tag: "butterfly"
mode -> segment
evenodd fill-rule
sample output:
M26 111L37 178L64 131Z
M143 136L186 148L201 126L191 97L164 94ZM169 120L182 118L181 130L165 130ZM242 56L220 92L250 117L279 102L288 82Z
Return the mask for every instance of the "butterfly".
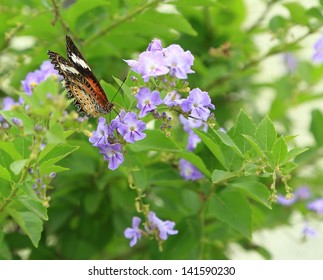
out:
M66 37L66 46L68 59L66 59L59 54L49 50L47 53L54 67L63 78L63 84L67 91L67 96L70 98L74 98L74 104L80 114L95 117L111 112L114 108L114 104L108 100L104 91L85 59L72 40L67 34Z

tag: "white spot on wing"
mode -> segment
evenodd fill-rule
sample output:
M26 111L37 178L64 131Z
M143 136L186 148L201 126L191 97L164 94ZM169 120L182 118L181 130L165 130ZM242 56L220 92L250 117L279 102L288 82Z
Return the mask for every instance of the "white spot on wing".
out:
M75 63L80 65L81 67L86 68L90 70L91 70L90 68L85 61L78 57L73 53L71 55L71 60Z
M79 74L79 72L73 67L62 64L60 66L63 71L65 71L76 74Z

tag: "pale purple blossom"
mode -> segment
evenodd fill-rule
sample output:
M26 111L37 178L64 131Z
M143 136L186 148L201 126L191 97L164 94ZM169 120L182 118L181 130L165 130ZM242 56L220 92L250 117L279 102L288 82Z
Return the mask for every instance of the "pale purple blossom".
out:
M283 57L284 63L286 67L288 72L291 73L295 72L298 63L296 58L293 53L289 52L287 52L283 54Z
M149 45L146 51L142 52L139 56L138 61L134 60L124 60L131 68L134 71L140 74L143 78L145 82L148 82L149 78L164 75L168 73L173 76L177 77L179 79L187 79L187 74L195 72L191 68L194 62L194 58L190 51L184 51L180 46L175 44L171 45L166 48L162 48L161 40L154 39Z
M188 139L187 150L190 151L194 151L198 143L202 142L201 141L200 137L191 129L194 128L202 128L203 132L207 130L207 126L206 123L201 120L193 118L189 118L187 119L182 115L180 115L180 122L182 123L184 131L186 131L188 134Z
M323 61L323 36L321 37L315 42L314 46L314 50L313 61L317 63L322 63Z
M302 232L304 236L309 237L316 237L317 235L317 231L313 228L309 226L307 222L305 222L305 224L303 228L303 231Z
M155 77L167 74L169 71L165 64L164 57L163 53L160 51L145 51L145 52L140 53L138 61L132 60L124 60L132 69L134 71L140 74L146 83L149 79L151 77Z
M53 65L48 61L44 61L40 67L40 70L36 70L33 72L28 73L24 80L21 82L23 89L28 95L32 95L32 90L34 86L45 80L50 76L53 75L59 77L60 77L57 71L55 70Z
M203 178L203 174L191 163L188 161L184 159L180 159L179 162L180 175L186 180L190 180L194 181Z
M310 210L314 211L318 214L323 214L323 198L318 198L320 199L317 199L307 204L307 208Z
M124 139L126 141L130 143L134 143L134 141L142 140L142 139L146 137L146 134L142 132L146 129L146 125L143 121L139 120L138 119L137 115L133 112L127 112L120 123L119 121L117 125L117 130Z
M311 198L312 194L310 190L307 186L302 186L298 188L297 188L295 192L295 196L299 199L302 200L306 200L310 198Z
M104 160L108 162L108 167L110 170L114 170L120 166L123 162L124 160L124 156L122 152L122 148L121 144L115 143L117 144L110 144L102 145L100 148L100 153L103 154Z
M162 240L166 240L168 237L168 235L174 235L178 233L178 230L174 230L175 224L175 222L167 220L165 221L163 221L157 217L155 213L152 211L151 210L148 216L149 226L149 230L152 230L157 229L159 233L159 238Z
M23 125L23 123L21 119L20 118L16 118L14 116L11 120L13 124L17 125L15 126L22 127Z
M161 41L160 40L155 38L155 39L152 40L152 41L147 48L146 51L161 51L163 50Z
M280 194L278 194L277 197L277 203L285 206L290 206L294 204L298 199L298 198L295 194L292 198L288 199L284 196Z
M139 117L141 118L145 116L150 112L157 108L157 105L160 105L162 102L159 92L155 90L151 92L149 88L143 87L144 88L140 88L139 92L136 95L137 101L138 99L137 108L140 109Z
M163 104L164 104L169 107L171 107L179 105L179 102L181 97L179 93L177 91L173 90L174 91L167 92L167 93L163 100Z
M133 217L132 222L132 228L126 228L126 230L124 232L125 237L129 239L131 239L130 244L131 248L132 247L136 244L139 239L141 239L141 232L139 228L139 223L140 225L141 219L138 217Z
M290 199L288 199L284 196L280 194L278 194L277 201L277 203L285 206L289 206L294 204L295 203L300 200L305 200L309 199L312 195L310 189L306 186L301 186L295 190L293 197Z
M202 91L198 88L194 88L196 89L191 90L187 99L182 99L181 106L182 110L185 112L190 112L190 116L199 119L206 121L210 115L210 110L207 108L214 109L215 107L211 102L211 100L207 92Z
M163 50L165 56L165 60L166 64L170 69L170 75L175 76L179 79L187 79L187 74L194 73L196 73L190 68L193 64L194 60L194 58L190 51L188 51L184 52L184 51L179 45L175 44L173 44Z
M109 143L108 141L109 137L113 137L113 132L111 128L107 123L106 125L106 119L102 117L100 117L98 121L98 123L97 130L92 132L94 133L92 135L89 139L90 143L92 143L94 147L95 146L99 147L102 145L108 144Z
M14 106L20 105L20 103L15 101L13 98L9 97L4 97L3 99L2 106L2 110L5 111L11 110Z

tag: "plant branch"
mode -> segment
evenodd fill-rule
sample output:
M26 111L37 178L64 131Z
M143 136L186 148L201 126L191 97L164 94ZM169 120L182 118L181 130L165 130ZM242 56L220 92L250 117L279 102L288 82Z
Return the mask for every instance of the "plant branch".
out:
M166 1L164 0L153 0L155 1L148 2L125 15L114 21L108 26L104 29L103 29L99 32L87 38L84 42L84 44L89 44L93 41L109 32L119 26L135 17L138 13L139 14L144 11L144 10L157 5L160 3Z
M275 55L284 51L289 47L294 45L300 42L313 33L320 29L323 25L323 23L312 29L310 27L309 29L305 34L299 37L293 41L289 43L278 45L270 50L266 53L258 58L252 59L242 67L235 70L230 73L215 80L208 84L205 88L208 91L212 90L215 87L222 84L226 83L226 82L231 80L231 78L257 65L264 60L269 57Z
M250 33L259 26L271 9L275 3L276 3L282 0L272 0L268 2L264 10L260 15L256 21L245 31L248 33Z

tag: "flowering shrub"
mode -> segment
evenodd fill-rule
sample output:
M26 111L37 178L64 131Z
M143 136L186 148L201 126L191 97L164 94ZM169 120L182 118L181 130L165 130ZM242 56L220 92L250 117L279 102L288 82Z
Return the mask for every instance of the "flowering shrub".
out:
M100 25L79 28L80 16L95 14L104 17L106 7L94 3L93 10L81 8L84 3L77 1L68 8L54 6L55 18L51 25L40 18L26 26L26 33L37 37L44 25L44 39L39 42L43 56L34 55L35 50L25 50L25 60L19 59L22 67L5 73L20 73L10 77L12 84L2 90L7 94L1 98L0 131L0 258L63 259L112 258L222 259L230 258L229 245L233 243L255 250L265 258L271 257L262 246L253 244L252 233L259 229L284 225L295 211L304 216L303 237L311 238L320 235L313 222L322 215L322 196L320 179L303 174L312 168L321 169L318 165L312 166L323 144L323 137L320 129L323 117L319 110L312 110L310 130L315 142L310 148L297 144L295 132L286 111L314 99L320 101L320 94L312 92L322 78L322 56L319 13L321 7L314 7L307 13L301 4L283 5L290 13L290 17L272 16L267 27L277 44L259 56L252 39L253 33L262 35L265 29L252 25L236 37L236 32L242 23L222 21L220 5L210 6L203 1L199 4L211 13L212 25L206 25L199 6L182 10L180 2L171 4L178 8L178 14L166 14L152 8L161 1L156 0L143 6L144 13L130 13L118 21L117 17L105 18L112 25L107 29ZM61 84L62 79L49 61L44 61L48 43L56 45L54 49L63 48L65 33L70 33L98 77L109 79L109 83L101 82L109 100L115 104L115 111L96 119L78 115ZM278 54L287 70L282 76L269 82L256 82L255 75L264 59ZM305 61L294 55L300 41L313 33L318 37L312 46L312 61ZM274 90L274 97L266 115L260 112L256 100L266 86ZM284 41L292 24L300 24L309 29L307 34L288 43ZM206 26L226 26L221 32L210 29L202 40L201 32ZM228 8L239 19L243 12L237 3ZM108 15L119 15L120 11L111 2ZM110 76L123 77L123 73L129 73L123 82ZM14 9L26 11L25 4L21 3ZM17 38L20 34L18 29L8 33ZM153 24L144 31L142 25L146 21ZM84 11L79 16L71 17L75 11ZM190 9L199 17L191 19ZM161 18L167 26L159 26ZM11 50L4 48L4 53L10 54ZM305 15L299 19L302 9ZM138 36L136 28L143 33Z

